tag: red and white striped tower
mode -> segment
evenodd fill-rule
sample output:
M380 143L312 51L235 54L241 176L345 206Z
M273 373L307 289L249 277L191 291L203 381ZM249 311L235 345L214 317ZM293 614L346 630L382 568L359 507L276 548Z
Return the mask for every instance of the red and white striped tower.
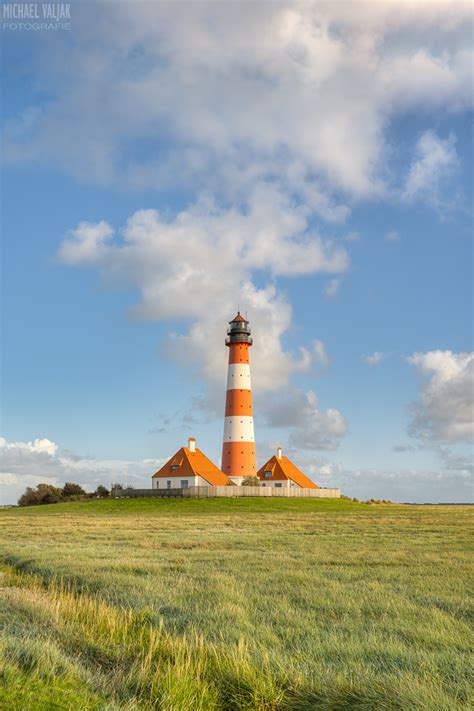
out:
M252 406L252 400L249 357L249 348L253 342L250 333L249 323L239 312L230 323L227 332L226 344L229 348L229 354L227 388L223 445L222 456L222 470L235 484L240 485L246 476L255 476L257 471L256 466L256 454Z

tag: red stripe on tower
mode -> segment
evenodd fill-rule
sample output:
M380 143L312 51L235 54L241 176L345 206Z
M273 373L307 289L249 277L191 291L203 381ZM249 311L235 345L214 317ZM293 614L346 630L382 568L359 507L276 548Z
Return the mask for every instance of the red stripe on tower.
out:
M253 342L250 333L249 322L238 312L237 316L229 323L228 334L226 344L229 348L229 357L222 457L222 471L229 476L234 483L240 485L245 476L256 476L256 454L253 419L249 356L249 349Z

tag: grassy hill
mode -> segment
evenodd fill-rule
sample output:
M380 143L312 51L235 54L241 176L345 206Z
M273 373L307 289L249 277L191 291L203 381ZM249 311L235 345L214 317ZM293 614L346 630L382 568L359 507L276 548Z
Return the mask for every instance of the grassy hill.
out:
M42 710L57 709L163 709L167 711L234 709L472 709L470 675L469 572L471 508L465 507L426 507L358 504L345 500L289 499L187 500L134 499L75 503L0 511L0 660L0 709Z

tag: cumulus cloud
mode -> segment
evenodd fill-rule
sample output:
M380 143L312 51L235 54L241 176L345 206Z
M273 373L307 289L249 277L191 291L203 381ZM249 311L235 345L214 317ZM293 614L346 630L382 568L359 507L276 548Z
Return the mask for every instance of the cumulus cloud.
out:
M281 276L291 277L308 274L345 272L349 263L348 252L335 242L321 237L309 226L307 210L289 201L274 187L259 185L244 208L218 209L213 202L202 201L172 217L165 217L155 210L141 210L131 216L120 236L111 241L111 228L105 224L80 226L65 238L57 256L68 264L97 266L107 284L131 285L139 291L140 298L133 310L134 317L155 320L184 320L191 324L184 333L173 333L166 347L167 355L183 365L193 368L208 382L223 382L226 354L222 346L222 324L232 318L238 304L245 308L257 335L252 353L254 385L256 390L277 390L295 373L309 371L313 365L327 365L328 357L320 340L295 352L285 351L281 340L291 323L291 306L279 291L275 279Z
M95 224L86 222L81 222L76 229L71 230L63 242L59 251L58 257L63 263L72 265L79 264L92 264L98 261L106 252L107 243L112 237L114 232L110 225L104 221Z
M363 355L361 359L366 365L374 366L378 365L385 359L386 355L385 353L376 351L372 354L368 355Z
M400 237L399 233L395 230L392 230L385 234L384 239L387 242L392 243L400 241Z
M474 403L473 399L474 353L459 353L438 350L424 353L413 353L407 361L416 368L423 378L419 399L411 405L412 417L410 433L427 441L437 443L455 443L472 441L474 437Z
M35 487L38 483L46 483L61 486L68 481L79 483L88 491L95 490L99 484L109 485L114 482L127 483L136 487L150 487L150 477L165 460L165 458L158 459L128 460L98 459L80 456L61 451L56 443L48 439L37 439L32 442L10 442L0 437L0 503L5 504L15 503L27 486Z
M437 204L441 202L440 190L444 180L449 176L458 163L458 158L455 146L455 139L452 135L445 139L441 139L432 131L427 131L419 139L416 146L415 157L410 167L406 180L403 197L410 201L420 197Z
M347 432L347 422L339 410L332 408L321 410L318 398L314 392L310 391L306 392L296 387L289 387L277 395L269 396L260 404L259 408L268 426L290 428L289 442L290 446L310 450L333 450L337 448L341 440Z
M472 61L471 14L469 4L448 2L346 3L317 1L301 3L285 0L277 3L189 3L181 14L172 3L96 3L92 24L88 5L76 5L74 20L74 45L67 36L39 58L36 82L39 97L7 119L4 143L6 161L49 163L84 180L129 187L162 189L171 185L202 186L235 201L248 193L258 181L278 181L290 194L304 196L305 204L326 219L344 220L354 199L383 194L391 180L386 168L389 155L387 129L398 111L422 108L461 110L471 101ZM406 197L422 194L430 162L429 136L420 143L420 154L407 182ZM451 148L438 140L434 170L446 167Z
M36 455L40 455L54 456L58 446L53 442L46 438L40 439L35 439L34 441L20 442L9 442L4 438L0 436L0 448L6 456L9 452L13 452L17 455L20 454L26 456L32 453Z

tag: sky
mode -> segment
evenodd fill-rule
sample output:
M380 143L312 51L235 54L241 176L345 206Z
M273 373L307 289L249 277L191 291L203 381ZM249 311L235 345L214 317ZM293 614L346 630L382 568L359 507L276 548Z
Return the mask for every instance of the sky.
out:
M238 308L247 313L254 337L251 359L258 466L279 447L320 486L340 487L347 496L410 502L472 502L473 381L472 322L472 174L473 32L471 3L443 1L329 2L78 2L70 4L70 20L43 29L2 19L2 393L0 455L0 504L14 503L28 485L76 481L89 490L114 481L146 488L155 470L192 436L213 462L220 463L227 366L226 327Z

